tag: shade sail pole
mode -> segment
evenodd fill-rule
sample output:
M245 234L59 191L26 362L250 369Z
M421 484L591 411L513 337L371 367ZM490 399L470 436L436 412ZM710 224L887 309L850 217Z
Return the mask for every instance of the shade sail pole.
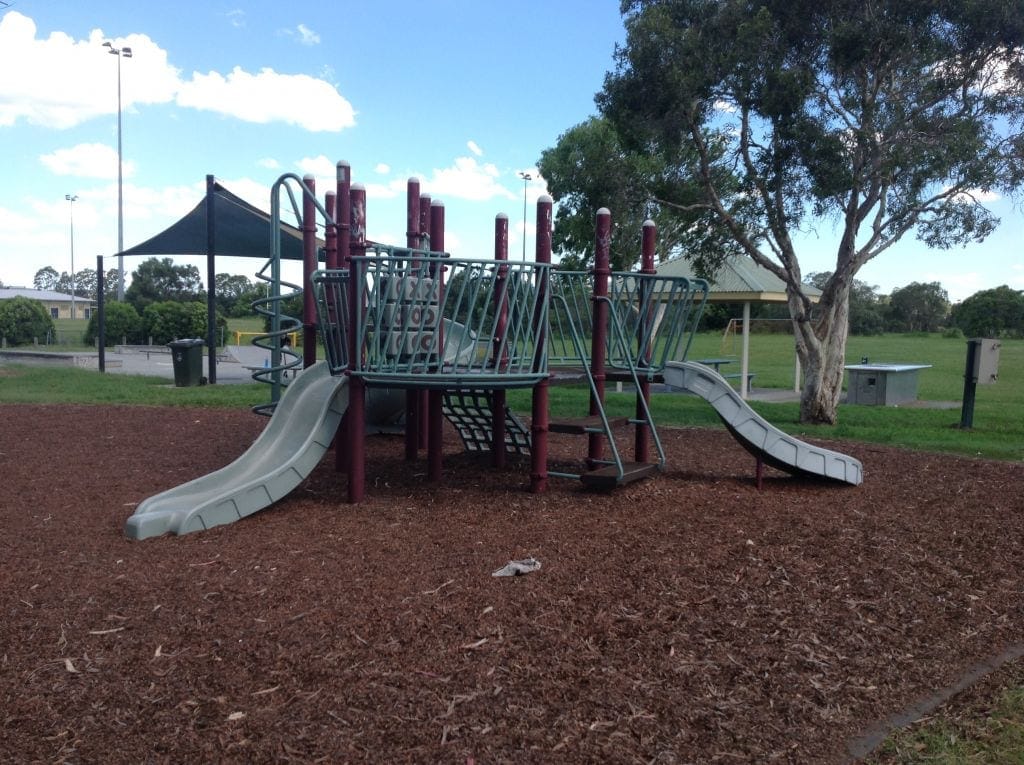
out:
M214 202L215 188L214 175L206 175L206 234L207 242L206 246L207 268L207 336L206 340L208 348L208 382L216 385L216 298L215 275L215 206Z

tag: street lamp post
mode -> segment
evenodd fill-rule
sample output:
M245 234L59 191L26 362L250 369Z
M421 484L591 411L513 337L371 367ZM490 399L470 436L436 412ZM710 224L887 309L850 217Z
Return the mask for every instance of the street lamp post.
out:
M69 203L70 237L71 278L71 319L76 319L76 306L75 302L76 296L75 272L74 259L74 236L73 213L73 203L78 200L78 195L66 194L65 198Z
M530 180L532 180L532 174L525 172L519 172L518 175L524 180L524 196L523 229L522 235L523 239L522 246L522 259L525 263L526 257L526 239L527 217L527 187Z
M123 250L123 186L122 169L123 165L122 152L122 113L121 90L121 58L132 58L132 49L128 47L117 48L108 40L102 44L109 49L109 53L118 57L117 70L117 143L118 165L118 275L117 294L119 302L124 300L124 279L123 256L120 254Z

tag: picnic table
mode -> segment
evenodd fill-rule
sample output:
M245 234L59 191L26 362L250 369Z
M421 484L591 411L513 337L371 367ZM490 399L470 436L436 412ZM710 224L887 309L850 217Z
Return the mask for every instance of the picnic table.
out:
M731 363L735 360L731 358L707 358L705 359L697 359L697 363L712 367L715 371L720 373L720 368L722 365Z

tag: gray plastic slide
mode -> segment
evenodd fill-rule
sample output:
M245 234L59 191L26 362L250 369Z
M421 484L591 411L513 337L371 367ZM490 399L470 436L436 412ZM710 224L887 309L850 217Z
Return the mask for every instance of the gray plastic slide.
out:
M214 472L151 497L140 503L126 523L125 532L130 538L141 539L169 533L183 534L233 522L264 508L288 494L315 468L328 448L348 404L348 377L331 376L326 362L319 362L301 373L286 389L265 429L248 450L232 463Z
M664 371L664 380L667 385L699 395L711 404L734 437L755 457L774 467L793 474L820 476L858 486L863 478L862 464L854 458L798 440L770 424L753 411L725 379L711 368L695 362L668 362Z

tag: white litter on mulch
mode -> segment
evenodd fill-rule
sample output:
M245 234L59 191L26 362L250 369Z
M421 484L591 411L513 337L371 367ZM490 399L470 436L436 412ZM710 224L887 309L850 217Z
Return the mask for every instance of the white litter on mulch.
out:
M534 572L541 568L541 562L532 557L526 559L511 561L503 567L493 572L492 577L518 576Z

